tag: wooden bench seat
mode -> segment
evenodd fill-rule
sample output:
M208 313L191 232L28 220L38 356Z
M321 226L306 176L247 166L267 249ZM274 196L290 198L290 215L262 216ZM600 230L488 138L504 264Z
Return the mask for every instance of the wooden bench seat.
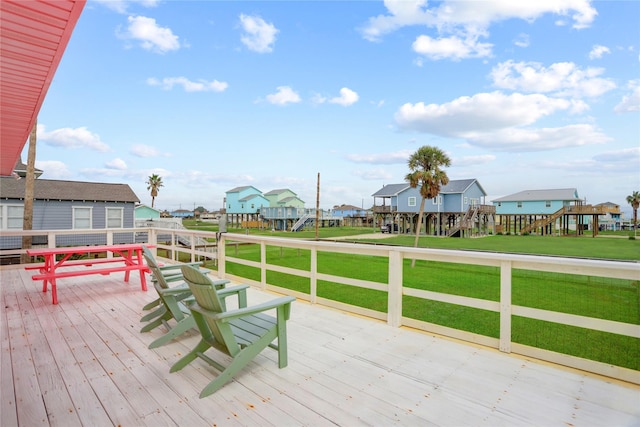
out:
M45 273L37 274L32 276L32 280L47 280L70 277L75 277L95 274L108 275L115 272L128 272L141 270L145 272L149 272L147 265L121 265L123 266L118 266L106 268L86 269L61 272L57 271L53 273Z
M65 263L58 268L66 267L79 266L92 266L98 264L120 262L126 262L126 259L119 257L112 258L105 258L83 259L66 261ZM43 264L33 265L25 267L25 270L41 270L47 267L45 265L43 262Z

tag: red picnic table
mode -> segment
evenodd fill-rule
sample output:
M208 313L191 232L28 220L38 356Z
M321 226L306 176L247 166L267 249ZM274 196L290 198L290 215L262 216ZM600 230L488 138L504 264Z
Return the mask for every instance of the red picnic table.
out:
M48 284L51 284L53 305L58 303L56 284L56 279L70 277L74 277L92 274L98 274L107 275L114 272L125 272L125 282L129 281L130 271L140 271L141 289L147 291L145 273L150 271L144 262L141 244L120 244L114 245L67 247L33 249L27 250L27 255L35 257L44 256L44 264L24 268L28 270L39 270L40 274L33 275L32 280L43 280L43 292L47 291ZM113 257L70 260L73 255L82 255L103 253L110 252L117 256ZM59 269L66 267L83 266L88 267L99 264L107 266L99 268L93 268L77 269L69 271L59 271ZM61 259L55 260L61 254ZM145 245L149 248L154 246Z

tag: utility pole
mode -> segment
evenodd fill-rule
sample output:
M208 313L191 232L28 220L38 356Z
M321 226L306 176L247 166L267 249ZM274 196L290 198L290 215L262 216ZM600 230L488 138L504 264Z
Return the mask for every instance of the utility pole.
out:
M319 238L319 220L320 214L319 216L320 190L320 174L318 171L317 178L317 188L316 207L316 211L315 232L315 237L317 241Z
M23 212L23 230L32 230L33 226L33 211L34 197L35 175L35 169L37 125L37 119L30 134L29 141L27 164L25 182L25 190ZM25 236L22 237L22 249L30 249L32 245L32 236ZM21 258L21 263L28 263L30 258L25 252Z

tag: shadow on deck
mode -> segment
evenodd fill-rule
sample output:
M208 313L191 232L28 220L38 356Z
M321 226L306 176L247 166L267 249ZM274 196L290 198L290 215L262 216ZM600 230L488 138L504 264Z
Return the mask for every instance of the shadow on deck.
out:
M63 279L58 284L59 305L52 305L50 293L40 293L41 285L31 280L31 272L9 267L0 269L2 299L1 334L1 423L2 427L46 425L83 426L135 425L242 426L254 425L307 426L341 425L408 426L514 425L627 426L640 424L640 387L419 332L297 301L288 324L289 367L279 370L275 352L266 350L232 381L212 396L200 400L197 395L216 373L207 364L196 361L178 373L170 374L169 367L199 340L195 331L159 349L148 350L148 344L163 333L162 327L145 334L139 333L142 305L154 299L155 291L142 292L136 277L127 285L119 274ZM249 295L250 304L266 300L272 296L251 288Z

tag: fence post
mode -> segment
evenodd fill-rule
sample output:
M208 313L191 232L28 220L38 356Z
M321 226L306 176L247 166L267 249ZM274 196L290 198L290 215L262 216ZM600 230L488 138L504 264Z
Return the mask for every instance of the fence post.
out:
M511 261L506 260L501 262L500 273L500 333L499 350L503 352L510 353L511 351L511 317L512 295L512 266Z
M217 238L217 247L218 275L221 279L225 279L226 270L225 272L226 262L225 260L226 256L226 248L225 237L226 233L218 233Z
M311 256L310 263L310 304L317 304L317 249L315 246L311 248L310 255Z
M113 244L113 232L111 231L107 231L106 236L106 243L108 246L112 246ZM113 254L111 251L107 251L106 257L109 258L113 258Z
M266 289L267 279L267 270L266 249L266 245L264 241L260 241L260 259L261 269L260 267L261 273L261 289Z
M402 252L395 250L390 250L388 253L388 281L388 317L387 321L390 326L395 327L401 326L402 308L402 293L403 271L403 261Z

